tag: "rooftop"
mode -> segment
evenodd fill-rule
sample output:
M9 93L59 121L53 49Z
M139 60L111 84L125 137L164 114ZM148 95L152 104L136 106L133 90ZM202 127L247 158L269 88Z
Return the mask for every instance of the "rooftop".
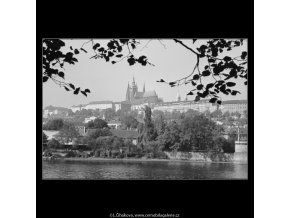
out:
M146 91L145 93L144 91L143 97L145 98L149 97L153 97L157 96L156 92L154 91Z
M45 106L44 110L57 110L55 109L60 110L67 111L70 109L63 107L58 107L50 105L46 107Z
M223 101L222 104L246 104L249 102L246 100L230 100L226 101Z

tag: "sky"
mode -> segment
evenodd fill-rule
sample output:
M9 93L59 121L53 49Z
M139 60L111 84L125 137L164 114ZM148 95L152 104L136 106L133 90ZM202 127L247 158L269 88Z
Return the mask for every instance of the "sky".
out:
M50 80L43 84L43 107L50 105L62 107L71 107L72 105L85 104L94 101L110 100L117 102L124 101L125 99L128 81L131 85L134 75L139 91L143 91L143 84L145 83L146 91L155 90L158 96L165 101L176 101L178 92L184 101L187 93L194 88L189 84L171 88L168 84L155 82L161 78L166 81L171 82L186 76L192 72L196 62L196 58L193 53L171 39L149 40L151 39L140 39L140 43L132 53L137 57L143 55L147 56L149 62L156 66L144 65L136 64L130 67L126 59L113 65L103 59L89 59L93 54L91 47L91 43L83 44L90 39L63 39L66 45L62 49L63 52L70 51L68 47L79 48L84 44L83 48L89 53L81 53L77 55L78 62L74 65L64 64L65 81L73 84L82 89L88 88L92 92L86 97L81 94L75 95L71 92L67 92L64 88L59 86ZM235 89L242 93L235 96L221 94L222 100L238 100L247 99L247 86L243 84L245 80L240 78L232 80L237 83ZM245 40L242 47L235 48L229 53L222 55L230 55L235 57L240 55L242 51L247 51L247 43ZM190 39L180 39L186 44L194 49L207 39L200 39L193 46ZM97 42L105 46L108 40L95 39L93 43ZM213 80L207 78L202 80L205 83ZM194 100L195 96L187 96L189 100ZM200 69L206 64L201 62Z

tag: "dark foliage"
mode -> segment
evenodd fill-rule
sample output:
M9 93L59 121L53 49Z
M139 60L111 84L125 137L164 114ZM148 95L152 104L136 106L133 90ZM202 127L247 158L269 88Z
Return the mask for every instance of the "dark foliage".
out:
M86 126L87 128L96 129L108 128L107 122L101 119L98 118L94 120L87 123Z
M241 51L240 55L236 57L224 56L224 54L232 49L243 45L244 39L236 39L232 40L224 39L211 39L199 46L195 46L198 39L193 39L191 48L182 41L177 39L172 39L178 44L191 51L194 56L196 56L197 60L192 73L185 77L171 82L165 82L164 78L156 82L168 83L171 87L189 83L193 86L192 90L188 92L188 95L195 95L195 101L198 101L202 98L210 98L211 103L221 104L222 100L219 94L222 93L226 95L236 95L240 93L236 90L231 89L237 84L227 80L233 80L239 77L246 80L243 84L247 85L247 51ZM56 39L43 39L43 83L50 79L64 87L67 92L72 90L75 95L82 93L85 97L90 92L89 88L82 91L80 87L76 87L72 84L61 81L58 78L65 79L64 64L75 64L79 60L75 57L83 53L88 53L84 46L90 45L89 49L93 52L91 59L101 59L114 64L126 59L129 66L140 64L141 66L154 65L148 61L147 57L143 55L136 57L133 53L140 43L137 39L112 39L104 46L99 43L95 43L93 39L89 40L83 44L81 48L74 48L70 47L71 52L63 53L60 49L65 46L64 40ZM202 83L202 78L210 76L213 78L215 82L207 84ZM200 62L206 62L204 69L200 69Z
M43 130L60 130L64 125L64 121L61 119L51 119L53 120L48 120L46 124L44 125L43 126Z

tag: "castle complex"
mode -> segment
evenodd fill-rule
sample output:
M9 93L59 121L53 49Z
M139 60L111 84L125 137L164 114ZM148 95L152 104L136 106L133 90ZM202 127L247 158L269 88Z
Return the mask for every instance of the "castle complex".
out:
M153 104L157 104L158 102L158 97L155 91L146 91L145 88L145 83L144 83L142 92L138 90L138 86L136 82L135 84L135 79L133 76L133 81L131 87L128 82L128 85L126 93L126 98L125 100L129 102L133 105L144 104L144 103Z
M84 109L96 109L103 110L108 108L112 108L116 111L120 109L129 111L130 110L136 110L141 112L146 105L152 108L152 110L158 110L171 112L176 111L185 112L190 109L196 110L200 112L208 111L212 112L219 109L224 113L225 111L234 112L239 112L241 115L247 108L247 100L237 100L223 101L221 105L209 103L208 99L204 99L197 102L192 101L185 98L185 100L182 100L178 92L177 96L176 101L164 102L159 98L157 94L154 90L146 91L144 82L142 91L139 92L137 82L136 84L134 76L131 85L128 83L124 101L119 102L107 101L99 101L91 102L85 105L81 105L73 106L71 108L73 112Z

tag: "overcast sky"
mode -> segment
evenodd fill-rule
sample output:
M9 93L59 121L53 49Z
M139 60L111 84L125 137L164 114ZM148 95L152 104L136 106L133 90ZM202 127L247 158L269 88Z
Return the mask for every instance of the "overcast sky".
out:
M91 47L91 43L85 44L83 48L89 52L87 53L82 52L77 56L78 62L74 65L64 65L65 69L65 81L71 83L78 87L90 89L91 93L86 97L80 93L79 95L75 95L71 92L67 92L63 87L60 87L50 80L43 84L43 106L45 107L49 105L67 107L79 104L85 104L94 101L106 100L119 101L125 100L127 85L132 83L133 75L138 86L139 91L142 91L144 82L147 91L151 90L155 90L158 96L165 101L176 101L178 91L183 101L187 94L192 88L190 84L172 88L168 84L158 83L157 80L163 79L169 82L179 79L191 73L196 62L196 58L194 54L179 44L175 43L172 39L154 40L143 39L136 49L133 53L137 57L144 55L148 57L148 61L156 66L144 65L136 64L130 67L126 59L114 65L102 59L89 59L92 55ZM246 80L241 79L235 80L237 85L234 89L242 93L235 96L228 95L220 95L224 100L243 99L247 99L247 87L242 83ZM62 40L67 44L63 50L65 52L69 51L69 47L79 48L90 39L70 39L68 40ZM242 47L234 48L230 55L236 56L240 55L241 51L247 51L247 42L245 41ZM196 42L193 47L191 40L182 39L182 41L193 48L200 44ZM93 42L99 42L102 46L109 41L97 39ZM188 96L188 100L193 100L195 96ZM201 61L200 70L205 65ZM210 82L204 79L203 82Z

